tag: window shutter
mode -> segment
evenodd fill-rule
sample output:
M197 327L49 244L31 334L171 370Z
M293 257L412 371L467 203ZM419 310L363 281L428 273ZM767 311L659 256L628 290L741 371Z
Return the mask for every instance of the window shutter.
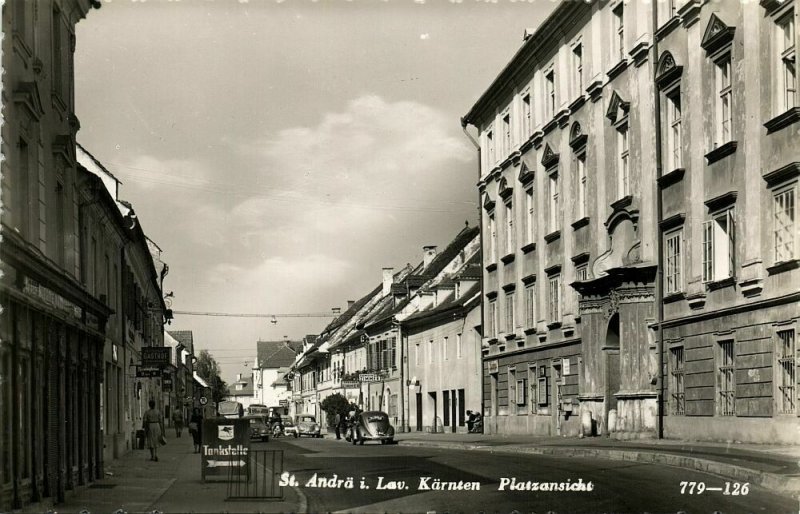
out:
M713 221L707 221L703 223L702 234L703 238L702 245L702 259L703 279L704 283L713 280Z
M735 260L735 231L734 208L727 211L728 230L729 262L729 276L734 276L735 274L734 268Z

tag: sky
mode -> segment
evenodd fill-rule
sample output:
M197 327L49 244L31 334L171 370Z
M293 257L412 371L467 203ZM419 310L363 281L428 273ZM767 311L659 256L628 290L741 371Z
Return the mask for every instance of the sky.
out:
M556 5L553 1L289 0L283 1L187 0L106 0L76 28L75 77L76 113L82 125L77 140L122 182L119 198L131 202L146 234L159 245L170 268L163 288L174 293L172 308L178 311L274 314L327 314L368 293L381 281L381 269L419 263L424 245L446 246L465 225L478 223L477 151L460 127L460 120L521 46L524 29L537 27ZM208 349L221 365L226 382L251 371L257 340L297 339L320 332L332 317L251 318L176 315L167 330L193 330L196 350Z

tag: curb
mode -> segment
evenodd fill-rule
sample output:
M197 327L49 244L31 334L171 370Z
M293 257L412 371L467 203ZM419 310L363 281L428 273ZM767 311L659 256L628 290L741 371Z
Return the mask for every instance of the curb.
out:
M618 461L626 461L666 465L703 472L739 481L757 485L776 493L793 497L800 497L800 476L787 476L764 472L722 462L680 455L650 451L560 447L488 446L487 445L413 440L399 440L398 445L503 453L521 453L550 456L581 458L599 458Z

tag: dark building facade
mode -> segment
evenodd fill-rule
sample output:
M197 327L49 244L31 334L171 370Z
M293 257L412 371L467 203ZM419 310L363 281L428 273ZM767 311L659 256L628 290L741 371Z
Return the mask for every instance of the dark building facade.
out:
M2 244L0 248L3 275L0 284L0 417L0 510L6 510L48 497L57 502L67 491L102 476L102 443L99 424L100 392L102 385L105 326L111 310L81 283L79 216L75 138L80 123L74 113L73 78L74 27L91 10L89 0L37 1L13 1L3 4L3 100L4 121L2 129Z

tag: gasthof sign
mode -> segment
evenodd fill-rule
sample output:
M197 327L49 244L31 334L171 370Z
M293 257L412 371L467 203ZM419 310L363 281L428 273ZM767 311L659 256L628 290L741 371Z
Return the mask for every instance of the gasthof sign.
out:
M141 364L144 366L165 366L170 363L171 351L171 347L143 347L141 350Z

